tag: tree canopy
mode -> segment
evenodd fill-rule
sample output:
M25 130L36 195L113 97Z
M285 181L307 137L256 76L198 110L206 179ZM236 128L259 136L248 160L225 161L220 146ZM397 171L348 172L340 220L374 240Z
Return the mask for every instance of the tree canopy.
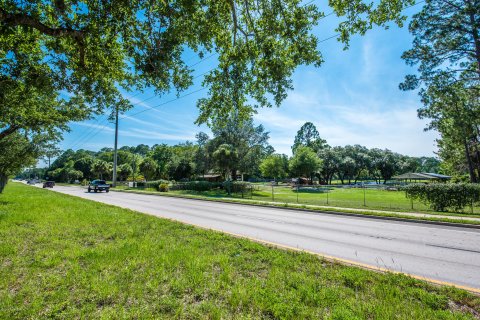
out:
M123 112L132 106L121 92L153 88L159 96L173 90L178 93L188 88L193 82L193 65L189 53L202 59L211 54L218 54L217 66L205 74L203 85L208 88L208 96L197 101L200 112L197 122L211 125L224 122L235 109L239 119L247 120L259 107L279 106L292 88L292 74L298 65L321 65L322 57L318 49L318 40L311 32L322 16L317 6L311 2L304 3L300 0L231 0L227 1L207 0L196 1L110 0L103 1L87 0L74 1L58 0L23 1L3 0L0 9L0 136L0 141L17 132L21 132L32 143L35 134L49 134L51 139L58 139L63 131L68 129L68 122L85 119L95 114L112 112L115 108ZM376 5L360 1L332 0L329 4L344 21L339 25L340 39L347 43L351 33L363 33L374 25L384 25L391 20L401 24L404 19L401 14L402 10L414 0L382 0Z
M292 151L294 154L299 146L304 146L308 147L314 151L314 152L318 152L328 146L326 140L322 139L314 124L310 122L306 122L298 131L295 137L294 144L292 147Z
M443 167L459 169L463 167L463 172L468 172L471 182L478 182L480 173L479 151L480 145L480 119L479 115L480 105L479 95L480 91L480 2L476 0L429 0L421 11L414 15L409 27L410 31L414 36L413 47L402 55L408 65L418 65L418 74L407 75L400 88L404 90L420 89L419 93L422 99L423 106L418 110L419 117L432 120L426 129L437 129L441 135L438 144L440 149L439 153L444 160L453 162ZM459 157L459 149L463 149L463 156ZM459 171L453 170L453 174L457 175ZM463 161L464 165L459 165L459 161Z

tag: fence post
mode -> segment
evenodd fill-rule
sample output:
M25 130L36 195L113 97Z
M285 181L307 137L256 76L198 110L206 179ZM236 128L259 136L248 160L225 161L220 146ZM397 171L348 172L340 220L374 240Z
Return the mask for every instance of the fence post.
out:
M299 203L299 188L298 181L296 186L297 192L296 191L297 194L297 203Z
M411 200L411 209L414 210L413 199L412 197Z
M366 188L364 184L363 188L364 192L364 204L362 205L366 206Z
M274 200L274 184L273 183L271 184L272 188L272 203Z
M329 205L329 191L328 184L326 189L327 199L327 205Z

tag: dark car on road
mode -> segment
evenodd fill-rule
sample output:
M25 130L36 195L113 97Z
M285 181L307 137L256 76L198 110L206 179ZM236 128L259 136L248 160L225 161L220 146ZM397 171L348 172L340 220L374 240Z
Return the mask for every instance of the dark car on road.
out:
M110 188L110 185L105 183L107 182L104 180L94 180L90 182L88 186L88 192L94 191L95 192L99 192L104 191L108 193Z
M53 181L45 181L43 184L43 188L53 188L55 186L55 182Z

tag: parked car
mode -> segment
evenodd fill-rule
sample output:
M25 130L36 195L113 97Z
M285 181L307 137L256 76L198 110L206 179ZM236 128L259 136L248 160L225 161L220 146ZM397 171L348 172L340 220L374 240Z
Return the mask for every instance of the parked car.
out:
M43 188L53 188L55 186L55 182L53 181L45 181L43 184Z
M33 180L28 180L27 184L30 185L35 185L36 184L36 180L35 180L31 179Z
M104 180L94 180L90 182L88 186L88 192L94 191L95 192L99 192L104 191L108 193L110 188L110 185L105 183L107 182Z

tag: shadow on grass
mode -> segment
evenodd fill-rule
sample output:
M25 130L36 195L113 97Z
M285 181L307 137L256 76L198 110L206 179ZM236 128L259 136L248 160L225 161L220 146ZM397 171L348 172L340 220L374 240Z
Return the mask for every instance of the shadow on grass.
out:
M299 193L325 193L330 192L335 189L334 188L328 187L305 187L299 187L298 192ZM292 192L297 193L297 189L296 188L292 188Z

